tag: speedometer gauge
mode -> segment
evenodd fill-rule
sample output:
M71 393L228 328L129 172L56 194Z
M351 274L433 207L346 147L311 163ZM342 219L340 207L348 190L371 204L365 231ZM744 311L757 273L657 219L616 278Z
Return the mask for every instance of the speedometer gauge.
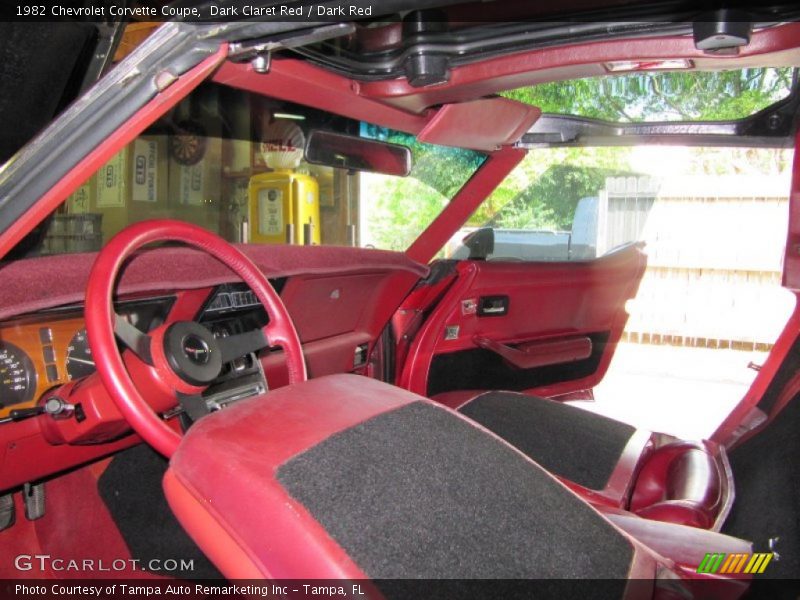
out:
M73 380L87 376L95 372L95 365L88 342L86 329L82 329L73 336L67 348L66 369L69 379Z
M29 356L17 346L9 343L0 343L0 404L7 406L28 402L32 400L35 392L36 384L36 376L35 369Z

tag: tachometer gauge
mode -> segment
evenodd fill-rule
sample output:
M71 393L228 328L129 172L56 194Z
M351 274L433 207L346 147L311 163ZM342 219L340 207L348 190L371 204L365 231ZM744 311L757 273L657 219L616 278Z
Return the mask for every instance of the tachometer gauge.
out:
M36 384L36 373L32 361L26 353L15 345L8 343L0 343L0 404L7 406L28 402L32 400L35 392Z
M82 329L73 336L67 348L66 367L67 374L70 380L73 380L87 376L95 372L95 365L88 342L86 329Z

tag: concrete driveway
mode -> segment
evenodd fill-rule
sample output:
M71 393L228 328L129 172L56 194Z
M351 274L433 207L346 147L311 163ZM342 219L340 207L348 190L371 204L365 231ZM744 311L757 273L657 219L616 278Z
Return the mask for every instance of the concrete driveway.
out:
M751 361L762 365L768 353L721 349L714 349L626 343L621 343L605 378L595 390L595 402L573 402L578 406L646 429L668 433L683 439L696 439L707 438L741 399L757 373L746 366Z

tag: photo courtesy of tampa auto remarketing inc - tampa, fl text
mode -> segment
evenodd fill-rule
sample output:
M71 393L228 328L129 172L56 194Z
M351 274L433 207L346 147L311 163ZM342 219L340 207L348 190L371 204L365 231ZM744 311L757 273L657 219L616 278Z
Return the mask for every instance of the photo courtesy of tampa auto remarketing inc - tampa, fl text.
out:
M10 0L0 5L0 600L175 599L374 600L797 600L800 596L800 74L800 6L767 0L586 0L557 3L511 0Z

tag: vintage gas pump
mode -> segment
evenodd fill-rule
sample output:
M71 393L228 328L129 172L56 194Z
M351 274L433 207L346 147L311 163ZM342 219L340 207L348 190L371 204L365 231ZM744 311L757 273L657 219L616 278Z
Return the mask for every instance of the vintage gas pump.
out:
M250 180L248 190L248 216L251 242L271 244L284 243L321 244L320 229L319 188L317 180L313 177L296 171L302 157L305 138L302 131L296 124L285 121L277 121L268 128L261 146L261 151L266 165L274 171L255 175Z

